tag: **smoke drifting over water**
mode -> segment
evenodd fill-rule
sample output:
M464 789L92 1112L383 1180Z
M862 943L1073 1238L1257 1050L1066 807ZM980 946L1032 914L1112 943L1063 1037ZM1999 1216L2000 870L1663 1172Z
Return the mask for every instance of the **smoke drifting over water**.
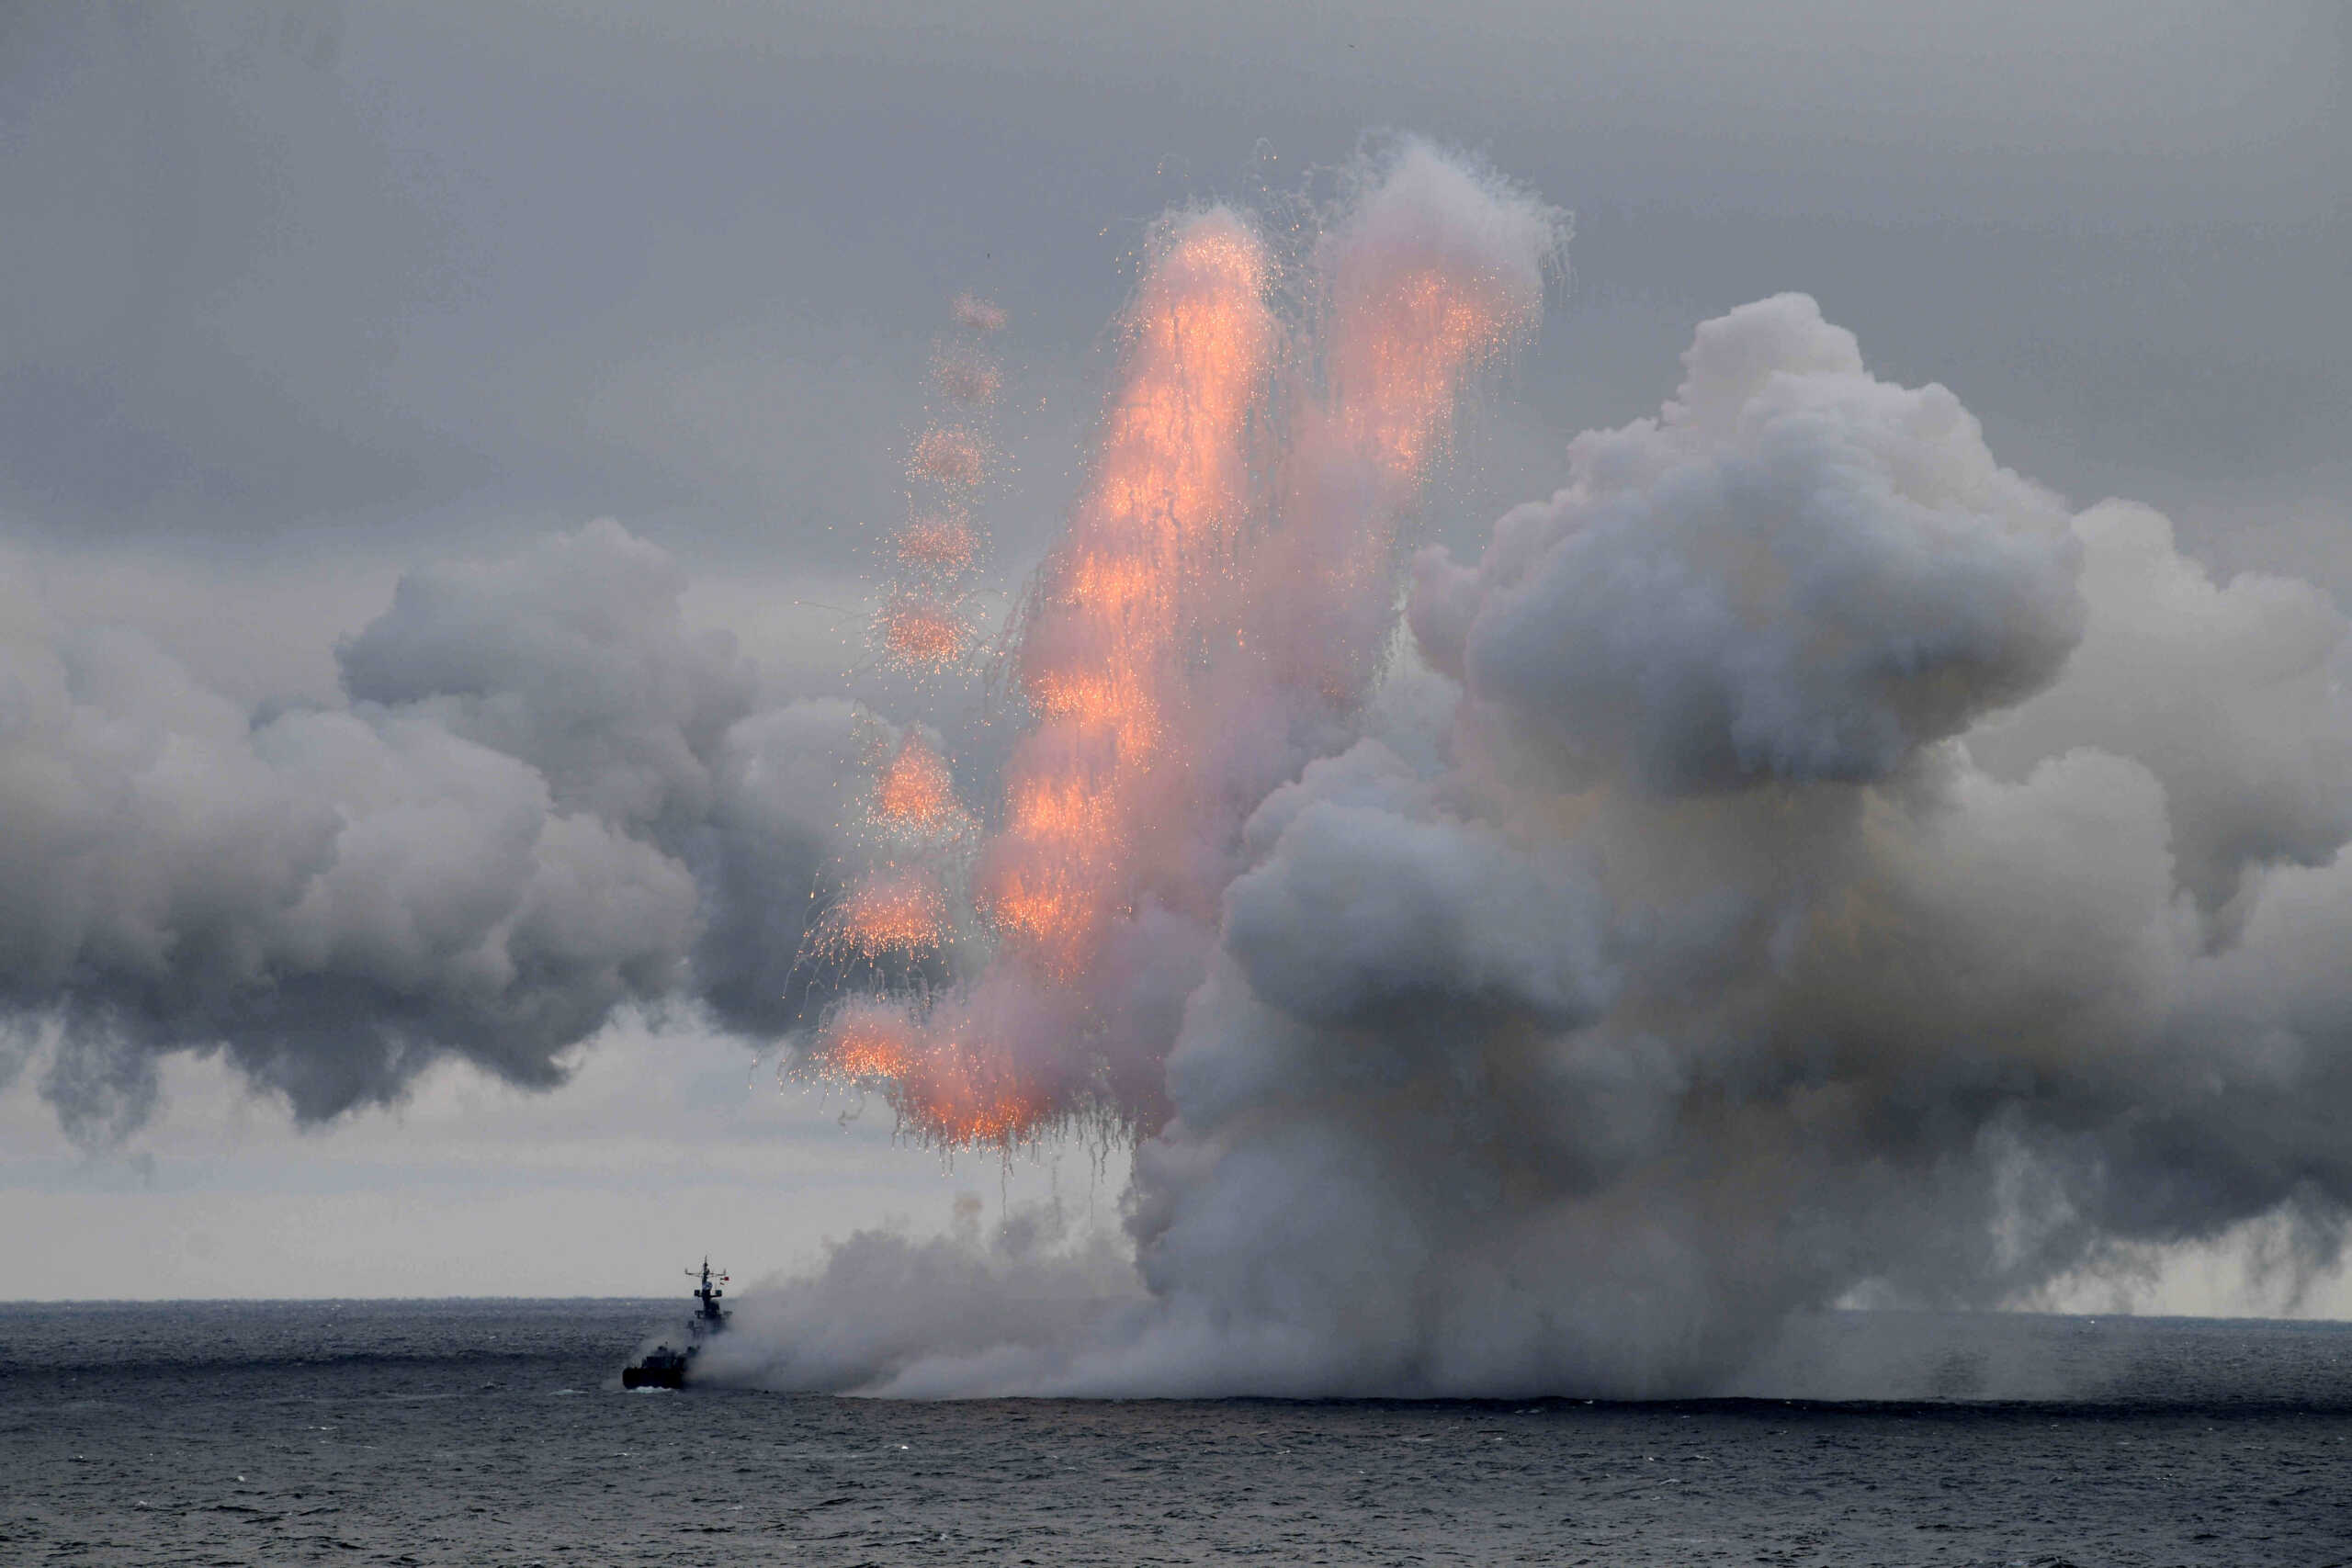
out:
M2334 1258L2352 1190L2352 735L2342 614L2323 592L2278 577L2211 581L2154 512L2114 501L2079 511L1997 463L1951 393L1885 384L1808 298L1783 294L1701 325L1659 414L1571 442L1566 488L1504 515L1477 560L1403 552L1406 519L1474 378L1532 332L1560 231L1554 214L1486 172L1410 141L1374 164L1295 251L1227 208L1170 218L1146 254L1085 488L1018 624L1012 660L1028 723L994 801L967 804L933 737L824 700L764 710L730 646L682 629L669 563L610 524L547 543L526 561L422 571L341 654L348 706L250 717L128 638L45 625L28 603L0 619L0 995L62 1036L47 1089L88 1134L135 1123L162 1050L219 1049L310 1117L393 1096L423 1062L450 1052L538 1084L620 1004L694 1003L748 1035L798 1039L810 1069L879 1088L919 1140L1010 1147L1081 1123L1138 1139L1121 1247L1023 1219L995 1238L855 1236L818 1274L752 1294L710 1370L773 1385L907 1393L1671 1393L1720 1388L1795 1313L1860 1295L1947 1305L2018 1301L2070 1273L2271 1217L2312 1266ZM894 603L952 605L980 539L968 507L989 457L973 416L918 435ZM1001 382L978 345L1002 314L964 299L941 387L978 407Z
M1567 487L1504 517L1475 567L1430 550L1414 561L1408 650L1340 748L1257 805L1166 1065L1171 1119L1141 1145L1125 1211L1144 1293L1107 1297L1086 1333L1006 1306L1030 1293L1060 1300L1101 1269L1093 1254L1039 1258L1034 1233L996 1247L858 1237L822 1273L748 1303L735 1374L777 1384L916 1393L1666 1394L1720 1389L1798 1313L1855 1295L1977 1305L2022 1299L2067 1272L2279 1215L2308 1264L2333 1259L2352 1178L2352 987L2341 960L2352 927L2340 616L2321 592L2276 578L2211 583L2147 510L2109 502L2078 513L1996 463L1951 394L1883 384L1808 299L1783 295L1702 325L1661 415L1573 442ZM865 1294L886 1278L893 1311L875 1315Z

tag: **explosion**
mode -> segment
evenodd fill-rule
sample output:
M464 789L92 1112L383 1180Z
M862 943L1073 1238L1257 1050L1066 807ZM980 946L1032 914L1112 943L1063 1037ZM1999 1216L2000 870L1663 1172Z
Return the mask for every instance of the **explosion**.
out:
M1133 862L1154 774L1172 766L1165 742L1188 710L1188 655L1204 623L1225 612L1235 544L1250 508L1246 442L1250 413L1266 390L1278 329L1266 298L1270 265L1261 241L1235 213L1221 209L1177 222L1159 240L1125 322L1123 379L1107 415L1091 485L1078 506L1066 544L1046 570L1024 627L1018 663L1038 724L1008 764L1006 829L983 855L982 897L1016 955L1052 983L1074 981L1092 960L1107 924L1134 907Z
M709 1371L778 1386L915 1393L1643 1395L1733 1393L1788 1322L1845 1302L2025 1306L2203 1247L2264 1249L2288 1284L2335 1265L2352 1224L2352 636L2327 591L2284 576L2213 577L2145 506L2071 503L2003 466L1951 390L1884 381L1809 297L1781 294L1698 324L1657 411L1566 442L1558 490L1503 513L1475 558L1409 545L1420 497L1477 378L1532 331L1561 231L1555 215L1486 171L1408 141L1374 159L1313 220L1271 225L1225 207L1171 216L1145 246L1068 527L1001 633L1003 679L982 713L878 718L832 697L778 702L727 635L693 624L674 562L610 521L548 537L514 558L421 568L334 656L346 705L250 707L141 639L50 623L39 584L1 554L0 1023L55 1043L41 1087L77 1139L119 1142L152 1111L172 1053L217 1053L309 1122L399 1099L444 1057L544 1089L620 1009L684 1001L743 1036L796 1043L795 1065L883 1100L919 1143L1002 1151L1079 1129L1134 1149L1119 1256L855 1238L818 1275L763 1294ZM875 536L874 655L923 698L978 668L994 408L944 374L908 442L906 513ZM961 301L934 358L978 367L1002 312Z
M1285 267L1251 219L1226 206L1170 218L1153 236L1118 332L1119 367L1068 530L1022 609L1012 662L1031 723L1005 765L1002 814L974 865L974 901L995 951L945 998L909 998L894 1027L894 1106L917 1135L947 1145L1008 1145L1078 1117L1148 1131L1161 1114L1154 1045L1126 1029L1104 960L1160 908L1204 919L1215 909L1238 795L1257 788L1259 761L1232 765L1233 733L1272 726L1285 731L1245 749L1254 760L1289 748L1301 669L1324 709L1348 709L1364 689L1393 617L1395 533L1471 378L1532 329L1558 231L1552 214L1498 184L1414 146L1352 201L1295 266L1304 295L1284 313ZM883 651L900 666L940 671L967 657L969 629L932 580L961 574L977 551L964 506L919 510L895 538L899 579L879 622ZM910 474L952 497L980 483L988 445L972 426L933 424L913 442ZM934 381L957 404L986 404L999 388L993 364L967 338L933 356ZM968 333L1001 325L959 299L955 315ZM901 751L876 795L893 797L914 752ZM854 1049L871 1069L872 1050L820 1041L820 1057ZM990 1023L976 1024L972 996L994 998Z
M1017 659L1030 717L972 881L997 939L960 950L948 983L844 1005L841 1044L922 1141L1006 1147L1086 1120L1136 1138L1123 1275L1082 1249L1017 1257L868 1233L783 1292L728 1375L776 1386L911 1394L1652 1396L1732 1393L1805 1314L1859 1299L1947 1307L2037 1304L2053 1285L2143 1269L2165 1249L2246 1235L2302 1271L2339 1259L2351 1202L2352 722L2346 618L2324 591L2283 578L2211 579L2148 509L2109 501L2079 511L1999 464L1952 393L1883 382L1808 297L1776 296L1700 324L1658 413L1574 438L1559 491L1506 513L1475 561L1428 547L1411 558L1403 638L1392 625L1402 524L1469 380L1533 320L1550 224L1453 164L1408 153L1312 245L1306 310L1256 314L1247 225L1227 212L1177 220L1148 258L1091 479L1021 625ZM1047 1321L1023 1308L1046 1297L1090 1303Z
M916 1035L902 1008L879 1000L858 1000L838 1010L822 1031L817 1053L829 1076L844 1082L895 1081L914 1067Z
M898 667L915 672L939 673L960 664L971 651L978 634L957 603L918 588L895 591L877 615L878 641L886 657Z
M897 561L913 573L953 578L968 570L977 559L980 540L967 513L950 510L918 514L900 529L894 543Z
M895 834L920 839L933 839L958 832L968 818L956 795L953 779L945 761L918 732L910 729L877 778L872 796L872 813L876 820Z
M893 953L916 953L939 946L946 936L947 908L944 892L933 878L915 869L890 868L878 873L858 886L831 913L821 943L842 956L871 962Z
M1007 1066L1001 1055L952 1039L935 1040L899 1077L889 1092L893 1107L917 1137L949 1145L988 1145L1005 1148L1035 1136L1057 1114L1054 1105Z

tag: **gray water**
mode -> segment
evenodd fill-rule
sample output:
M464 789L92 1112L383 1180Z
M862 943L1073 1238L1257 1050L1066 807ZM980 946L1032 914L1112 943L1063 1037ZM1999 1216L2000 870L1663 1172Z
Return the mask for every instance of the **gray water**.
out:
M1647 1405L1582 1403L994 1402L929 1405L722 1391L624 1393L616 1371L646 1331L679 1315L664 1303L623 1301L0 1305L0 1563L1162 1563L1242 1557L1283 1563L2352 1564L2352 1325L2040 1318L1830 1317L1765 1372L1794 1388L1856 1381L1905 1395L1878 1403L1767 1397Z

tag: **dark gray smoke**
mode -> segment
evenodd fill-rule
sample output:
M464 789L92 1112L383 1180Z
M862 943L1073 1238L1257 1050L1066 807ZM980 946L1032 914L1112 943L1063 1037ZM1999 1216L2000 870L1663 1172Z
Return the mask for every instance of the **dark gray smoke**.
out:
M760 712L752 672L725 636L688 632L678 611L679 574L661 551L602 522L503 563L446 566L407 577L388 611L339 649L346 705L254 715L209 690L144 638L102 626L51 625L12 563L0 557L0 997L19 1036L49 1027L59 1041L42 1086L68 1129L85 1142L120 1137L152 1110L159 1054L218 1051L308 1121L394 1098L426 1063L455 1055L521 1086L548 1087L563 1079L565 1055L623 1008L700 1000L728 1024L771 1034L794 1023L807 994L788 982L804 926L836 867L861 720L846 703L813 701Z

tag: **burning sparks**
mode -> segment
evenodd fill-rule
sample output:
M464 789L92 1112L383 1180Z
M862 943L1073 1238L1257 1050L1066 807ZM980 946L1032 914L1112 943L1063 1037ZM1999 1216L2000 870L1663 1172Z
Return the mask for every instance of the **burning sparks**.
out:
M845 1081L894 1080L915 1066L919 1039L905 1010L897 1005L870 998L860 998L840 1009L820 1033L815 1053L827 1075Z
M917 515L898 532L894 544L898 563L917 573L940 576L957 576L971 569L978 552L980 538L967 513L955 509Z
M1231 776L1234 725L1266 729L1265 755L1291 756L1293 724L1323 724L1358 701L1393 622L1396 532L1473 378L1524 338L1541 304L1544 259L1555 237L1549 213L1422 148L1410 147L1312 251L1311 299L1295 335L1275 310L1277 267L1253 224L1226 208L1171 218L1156 235L1120 329L1120 367L1066 536L1041 570L1018 620L1013 668L1033 724L1005 762L1001 824L967 867L971 829L944 760L911 728L877 769L869 806L874 829L898 858L857 885L831 918L826 948L839 959L940 952L956 978L943 990L844 1003L812 1053L833 1077L884 1085L903 1128L929 1142L1011 1147L1093 1107L1132 1127L1154 1116L1156 1066L1092 1057L1116 1013L1101 976L1106 942L1148 903L1199 915L1215 909L1233 809L1258 782ZM932 383L956 413L922 430L910 446L910 517L888 539L890 587L874 630L886 660L918 673L964 666L978 638L965 596L984 543L969 509L993 462L986 411L1001 398L1002 373L978 340L1004 327L1003 311L967 294L952 306L957 333L933 352ZM970 903L988 924L951 948L966 870Z
M909 449L908 476L915 484L909 520L892 534L888 547L893 582L874 624L874 638L885 661L899 670L923 675L939 675L966 663L978 637L968 606L968 581L984 543L971 514L972 495L986 482L990 468L990 446L979 408L993 400L1001 383L1001 373L972 341L945 344L933 355L933 377L951 399L967 406L973 418L964 423L931 425L915 437ZM968 332L986 330L984 309L967 298L957 303L957 317Z
M956 604L920 592L896 593L885 604L877 618L878 639L887 657L899 667L920 672L942 672L962 663L975 643L975 630Z
M944 941L947 926L947 908L944 893L933 880L919 871L887 869L859 886L830 914L823 943L840 955L871 962L891 954L911 954L936 948Z
M981 1043L966 1018L932 1024L903 1005L871 998L855 999L838 1009L820 1032L811 1057L820 1075L842 1084L880 1086L906 1131L922 1142L949 1146L992 1145L1008 1149L1034 1138L1058 1115L1046 1086L1028 1080L1001 1052Z
M1515 347L1533 327L1542 301L1540 258L1482 255L1440 244L1439 200L1425 180L1378 195L1327 247L1329 295L1324 396L1301 410L1283 487L1283 530L1264 540L1250 567L1251 599L1241 637L1284 689L1316 694L1327 708L1344 711L1359 697L1389 630L1397 523L1448 435L1464 389L1476 374Z
M1215 613L1250 503L1246 441L1250 412L1267 387L1278 330L1265 296L1271 269L1261 241L1241 219L1221 209L1187 220L1164 237L1126 320L1123 383L1109 412L1091 485L1074 516L1069 542L1047 572L1022 642L1022 678L1042 723L1012 760L1008 827L984 864L984 900L1001 927L1047 976L1068 981L1089 963L1109 919L1130 904L1125 874L1144 784L1164 757L1170 714L1184 705L1182 657L1201 615Z
M1335 338L1329 372L1331 398L1351 439L1371 454L1385 482L1410 485L1447 431L1463 385L1469 376L1513 345L1530 324L1527 310L1491 280L1424 266L1391 276L1352 279L1353 288L1343 287L1342 323Z
M951 316L957 325L977 333L993 333L1003 330L1009 321L1007 312L993 303L967 292L957 295L951 304Z
M988 456L985 445L974 432L958 426L936 426L923 432L913 444L909 465L911 476L954 489L968 490L978 486L988 476Z
M958 831L968 819L955 794L952 776L944 759L911 728L877 779L873 797L873 814L879 822L902 836L934 838Z
M1127 847L1125 803L1098 787L1100 771L1080 761L1024 759L1035 770L1016 776L1009 790L1007 828L984 860L985 902L999 929L1023 945L1042 969L1057 978L1070 978L1089 956L1091 938L1125 904L1126 891L1118 876Z
M1051 1100L986 1055L949 1042L915 1062L899 1079L894 1107L918 1135L929 1141L954 1145L993 1145L1008 1148L1035 1137L1057 1114Z

